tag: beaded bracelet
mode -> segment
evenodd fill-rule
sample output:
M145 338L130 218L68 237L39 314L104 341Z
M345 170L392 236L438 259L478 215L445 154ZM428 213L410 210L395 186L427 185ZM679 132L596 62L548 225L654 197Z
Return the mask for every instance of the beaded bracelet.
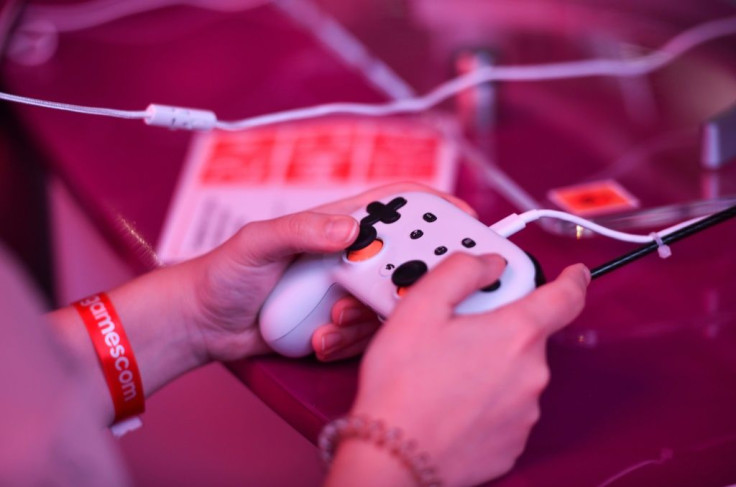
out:
M322 458L327 465L331 463L338 445L342 440L353 438L367 441L386 450L395 457L408 469L420 487L442 487L442 482L437 475L435 468L431 466L429 457L426 452L418 452L416 441L404 438L402 431L398 428L387 428L382 421L360 416L351 415L339 418L327 424L320 433L318 444Z

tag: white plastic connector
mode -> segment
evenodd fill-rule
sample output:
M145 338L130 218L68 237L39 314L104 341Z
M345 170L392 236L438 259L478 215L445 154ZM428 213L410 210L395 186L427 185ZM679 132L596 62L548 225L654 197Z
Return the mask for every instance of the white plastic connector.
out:
M210 130L215 127L217 120L216 114L213 111L154 104L150 104L146 110L145 123L149 125L167 127L171 129L200 130Z
M518 214L514 213L507 216L506 217L490 226L490 229L503 237L508 237L522 230L526 227L526 223Z
M666 258L671 255L671 248L663 242L662 236L666 236L705 217L699 217L647 235L639 235L622 232L605 227L586 219L565 212L548 209L534 209L525 212L520 215L514 213L489 226L491 230L504 237L508 237L525 228L527 224L543 218L553 218L572 223L607 237L618 240L635 243L645 243L657 242L660 257Z

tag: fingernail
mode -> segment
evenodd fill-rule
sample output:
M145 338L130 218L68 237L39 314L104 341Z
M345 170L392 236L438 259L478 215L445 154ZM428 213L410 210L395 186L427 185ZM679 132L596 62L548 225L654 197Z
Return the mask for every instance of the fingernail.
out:
M485 254L480 257L486 262L486 263L495 265L497 264L499 259L503 261L504 263L504 267L508 265L508 261L503 257L498 254Z
M326 234L329 239L337 243L352 242L358 230L357 222L353 218L346 216L340 216L336 217L333 217L327 225L326 230Z
M591 283L591 272L589 268L588 270L588 267L584 265L582 265L584 276L586 281L586 285Z
M338 317L337 324L341 325L355 321L363 316L363 311L359 308L344 308L340 313Z
M322 336L322 354L326 355L331 353L333 351L342 343L343 339L342 335L338 333L328 333Z

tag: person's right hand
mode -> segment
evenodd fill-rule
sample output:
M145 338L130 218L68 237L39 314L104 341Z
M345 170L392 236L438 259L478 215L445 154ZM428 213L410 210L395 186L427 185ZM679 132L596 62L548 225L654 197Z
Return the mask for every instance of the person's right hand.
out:
M472 485L501 475L509 470L522 451L530 431L540 415L538 400L549 379L545 353L547 337L573 320L582 311L590 273L582 264L567 267L555 281L542 286L520 300L490 312L470 315L455 315L454 307L471 293L494 282L502 273L506 261L497 255L477 257L459 253L450 257L413 285L370 344L362 363L358 395L351 412L384 421L387 426L400 428L406 437L416 440L419 450L427 452L446 485ZM376 449L374 445L356 446L350 447Z

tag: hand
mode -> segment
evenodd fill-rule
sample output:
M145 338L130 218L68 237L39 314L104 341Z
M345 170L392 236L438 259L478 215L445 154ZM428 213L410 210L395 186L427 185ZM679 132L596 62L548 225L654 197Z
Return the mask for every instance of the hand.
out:
M420 450L428 452L442 479L449 485L473 485L498 476L509 470L522 450L532 427L540 415L538 400L550 377L545 356L546 338L574 319L583 307L589 273L583 265L570 266L554 281L539 288L520 300L489 312L471 315L454 315L455 306L474 291L496 281L506 264L498 255L476 257L458 253L445 260L413 286L371 342L362 363L358 394L352 412L385 421L386 425L402 428L406 437L415 439ZM353 441L339 448L335 466L341 461L342 468L363 454L362 462L376 457L375 446ZM347 459L339 459L344 448ZM384 453L387 462L396 462Z
M205 359L231 360L270 351L257 328L257 315L263 303L290 262L301 252L330 253L346 249L358 235L358 223L351 217L347 216L370 202L395 193L410 191L426 191L438 194L472 214L473 210L460 200L422 185L411 183L402 183L382 187L339 202L319 207L314 210L247 224L232 238L210 253L188 263L194 284L185 300L187 322L192 323L192 335L199 344L198 348ZM313 336L313 344L319 359L330 360L360 353L378 326L376 315L352 298L346 298L336 303L332 311L332 323L318 329Z

